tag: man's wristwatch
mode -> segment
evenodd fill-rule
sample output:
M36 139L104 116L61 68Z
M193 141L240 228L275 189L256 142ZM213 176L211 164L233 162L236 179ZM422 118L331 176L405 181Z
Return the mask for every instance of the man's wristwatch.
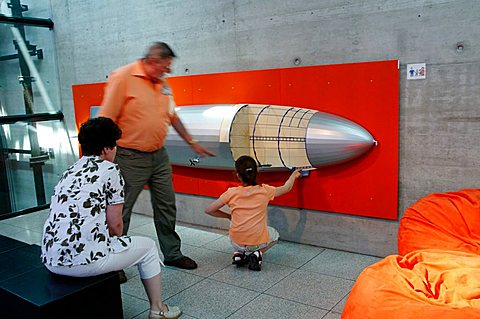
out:
M193 145L198 143L198 140L194 139L192 139L186 143L190 144L188 145Z

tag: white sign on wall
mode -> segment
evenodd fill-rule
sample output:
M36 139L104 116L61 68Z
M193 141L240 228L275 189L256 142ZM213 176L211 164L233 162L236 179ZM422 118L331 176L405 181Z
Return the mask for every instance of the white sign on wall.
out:
M407 64L407 80L408 80L426 79L426 63L418 63L414 64Z

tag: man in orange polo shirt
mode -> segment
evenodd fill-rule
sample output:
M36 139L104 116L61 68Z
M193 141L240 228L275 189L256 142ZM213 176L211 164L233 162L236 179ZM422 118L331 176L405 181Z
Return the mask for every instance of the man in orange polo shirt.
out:
M175 112L175 106L174 101L166 82L163 78L165 74L170 72L170 65L176 56L170 47L166 43L156 42L149 47L145 56L141 59L115 70L109 77L99 115L113 119L123 131L122 136L117 142L117 153L115 161L119 166L125 181L125 202L123 210L124 235L128 230L133 206L144 185L148 185L150 189L156 232L166 265L187 269L194 269L198 267L195 261L181 253L181 240L175 230L176 216L175 194L172 183L172 170L164 143L170 124L193 150L201 156L213 156L215 155L198 143L188 132Z

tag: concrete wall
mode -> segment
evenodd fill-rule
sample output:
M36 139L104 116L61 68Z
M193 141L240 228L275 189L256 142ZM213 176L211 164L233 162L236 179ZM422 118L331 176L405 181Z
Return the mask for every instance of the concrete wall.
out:
M295 57L301 58L301 66L393 59L400 59L400 130L399 215L415 201L427 194L477 186L480 175L478 168L480 128L480 2L475 0L379 0L349 1L329 0L321 1L299 0L295 1L273 0L268 1L230 0L146 1L50 0L52 8L61 87L61 98L70 128L74 129L71 84L102 82L110 71L141 56L145 47L152 41L159 40L170 43L179 56L174 67L174 75L195 74L286 67L292 67ZM395 253L398 222L271 206L270 223L279 230L284 239L380 256ZM228 226L223 222L204 216L203 209L211 199L178 194L179 221L223 228ZM427 80L406 81L406 63L427 62ZM149 214L148 193L144 193L137 205L137 211ZM457 50L457 43L463 43L464 51Z

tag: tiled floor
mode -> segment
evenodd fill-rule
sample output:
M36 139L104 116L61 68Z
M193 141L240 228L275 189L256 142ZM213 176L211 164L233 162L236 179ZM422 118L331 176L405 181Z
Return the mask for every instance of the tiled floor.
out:
M231 248L226 231L193 228L178 225L177 230L182 240L182 252L197 261L200 267L195 270L183 270L167 267L162 270L163 293L166 303L179 306L183 311L182 319L249 318L308 318L339 319L347 296L356 278L365 267L380 260L375 257L281 241L264 255L263 271L258 272L250 271L246 268L237 268L231 264ZM48 212L43 211L0 221L0 234L33 244L40 244L43 223ZM129 281L121 286L125 318L148 318L148 302L136 268L131 268L126 270ZM151 217L135 214L131 223L130 234L143 235L157 240Z

